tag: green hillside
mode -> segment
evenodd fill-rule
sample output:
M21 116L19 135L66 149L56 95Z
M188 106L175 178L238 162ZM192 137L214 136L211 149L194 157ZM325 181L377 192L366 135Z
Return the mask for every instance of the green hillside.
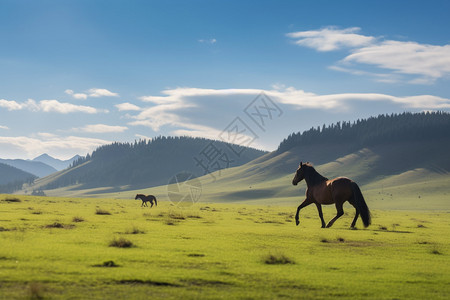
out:
M0 193L11 193L22 188L23 183L27 182L31 182L37 177L34 175L21 170L14 167L6 164L0 163Z
M383 209L449 209L450 203L450 136L445 133L450 132L450 115L438 113L428 114L423 113L386 116L360 121L349 127L345 126L335 132L350 130L362 135L368 123L372 123L370 131L375 130L374 122L380 121L380 129L373 139L365 139L366 143L361 144L363 139L356 139L353 143L349 137L346 142L328 142L327 135L321 136L319 131L315 140L307 141L298 137L302 134L292 135L282 143L277 151L269 153L241 166L224 170L211 176L200 177L202 185L202 196L200 201L211 202L230 202L234 201L273 204L293 204L303 200L306 184L302 183L297 187L292 186L291 181L300 161L308 161L313 162L319 172L329 178L345 176L354 180L361 186L370 206ZM161 187L143 190L168 200L166 185ZM136 191L109 194L108 196L123 198L132 197ZM402 125L402 120L412 125L410 127ZM381 126L389 123L396 128L386 127ZM311 131L303 133L304 137L310 135ZM419 138L415 139L413 134L418 134ZM401 136L392 132L402 132Z
M167 184L170 178L182 171L187 171L197 176L227 167L242 165L266 153L257 149L234 146L240 153L239 157L234 154L227 143L200 138L178 137L159 137L149 141L145 140L133 143L115 143L99 147L91 154L75 161L70 168L38 180L28 189L38 189L51 190L61 188L89 189L103 187L110 187L114 190L148 187Z
M200 177L202 193L200 201L207 202L239 202L267 204L285 204L294 205L303 199L306 185L302 183L295 188L291 183L293 175L300 161L313 163L319 172L329 178L344 176L351 178L361 186L370 206L382 209L448 209L450 205L450 136L450 115L445 113L420 113L383 116L358 121L352 124L348 123L336 124L291 135L281 143L278 149L239 166L225 169ZM169 201L167 180L158 187L141 186L136 188L110 185L102 185L80 188L80 186L62 187L46 191L46 195L89 196L124 198L133 198L136 193L154 194L162 201ZM74 169L79 168L91 162L85 162ZM55 177L65 175L58 172ZM50 177L45 180L53 181Z

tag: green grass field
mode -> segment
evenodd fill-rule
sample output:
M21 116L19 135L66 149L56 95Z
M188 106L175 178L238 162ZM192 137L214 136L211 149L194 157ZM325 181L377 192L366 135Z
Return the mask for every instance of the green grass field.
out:
M0 299L143 299L156 298L189 299L207 298L240 299L324 298L359 299L447 299L450 292L450 213L443 211L400 211L372 210L373 224L364 230L359 219L358 230L348 230L354 211L346 208L346 214L329 229L321 229L314 205L302 210L300 226L296 227L293 221L296 206L271 206L265 205L200 203L184 208L173 207L168 201L160 201L156 208L140 208L140 201L113 199L63 198L0 195ZM335 214L334 207L325 207L324 212L326 222Z

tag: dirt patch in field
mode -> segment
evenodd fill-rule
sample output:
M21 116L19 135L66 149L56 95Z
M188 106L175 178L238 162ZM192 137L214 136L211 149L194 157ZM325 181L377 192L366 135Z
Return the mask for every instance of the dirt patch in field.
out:
M54 222L54 223L47 225L43 226L46 228L53 228L68 229L72 229L76 226L72 224L66 225L68 224L63 224L58 222Z
M158 281L149 280L133 279L122 279L124 280L119 280L114 282L118 284L135 285L139 285L158 286L164 286L175 287L179 287L180 285L168 282Z
M199 286L226 286L233 285L232 283L219 280L215 280L199 279L184 279L180 281L188 285Z

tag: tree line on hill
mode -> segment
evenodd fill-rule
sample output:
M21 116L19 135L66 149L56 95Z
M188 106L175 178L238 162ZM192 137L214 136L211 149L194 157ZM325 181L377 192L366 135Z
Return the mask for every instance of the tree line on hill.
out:
M277 152L280 153L287 151L295 147L313 144L330 143L336 144L343 143L353 144L355 148L358 148L403 141L420 140L424 141L439 138L444 138L448 141L450 134L450 114L445 112L433 112L411 113L406 112L401 114L382 115L352 122L339 122L326 126L312 128L303 132L292 133L280 143Z
M33 182L36 178L38 177L34 175L21 170L11 166L1 163L0 164L0 193L12 193L22 188L23 184L27 183L29 184Z
M74 161L69 169L64 171L61 176L43 186L44 189L52 189L71 185L82 184L83 188L103 186L115 187L127 185L141 187L147 187L166 184L171 177L182 171L190 172L195 176L201 176L224 168L241 165L254 159L266 153L266 151L229 144L221 141L215 141L203 138L181 137L167 137L161 136L150 140L140 140L133 143L123 143L117 142L99 147L91 153Z

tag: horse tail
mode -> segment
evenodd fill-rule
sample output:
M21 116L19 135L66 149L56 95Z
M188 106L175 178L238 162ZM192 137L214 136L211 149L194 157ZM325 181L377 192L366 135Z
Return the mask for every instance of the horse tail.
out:
M157 207L157 200L155 196L153 196L154 202L155 200L155 204Z
M371 224L371 217L369 209L365 201L361 191L358 185L354 182L351 184L353 192L353 196L355 203L356 207L361 216L364 226L367 227Z

